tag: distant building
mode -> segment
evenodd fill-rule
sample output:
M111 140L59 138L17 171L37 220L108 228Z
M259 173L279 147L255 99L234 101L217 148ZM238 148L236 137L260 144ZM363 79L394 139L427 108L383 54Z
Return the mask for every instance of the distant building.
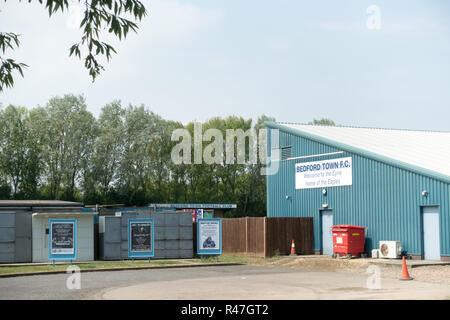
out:
M400 241L403 249L414 258L434 260L450 260L450 132L442 132L324 126L268 122L268 157L280 156L271 165L274 174L267 176L267 217L314 217L314 248L316 253L332 254L333 248L330 226L346 224L366 227L366 252L379 247L379 241L391 240Z
M193 221L195 222L199 212L201 212L203 218L224 218L227 212L231 212L230 213L232 217L237 206L236 204L207 204L203 203L199 204L191 203L171 203L167 204L161 203L153 203L148 205L154 212L171 210L174 211L181 211L193 214Z

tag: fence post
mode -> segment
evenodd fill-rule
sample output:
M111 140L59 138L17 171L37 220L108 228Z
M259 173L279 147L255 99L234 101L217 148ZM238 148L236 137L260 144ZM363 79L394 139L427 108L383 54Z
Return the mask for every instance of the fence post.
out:
M267 249L266 245L268 244L266 244L267 238L267 217L264 217L264 227L263 231L264 241L264 258L268 257L267 256Z
M246 234L245 232L246 236L246 241L245 239L246 247L246 254L248 254L248 217L245 217L245 222Z

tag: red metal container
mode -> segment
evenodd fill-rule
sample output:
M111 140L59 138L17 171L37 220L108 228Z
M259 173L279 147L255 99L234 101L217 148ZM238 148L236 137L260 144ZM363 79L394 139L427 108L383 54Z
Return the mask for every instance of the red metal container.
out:
M353 256L357 256L364 252L365 231L365 227L356 226L350 225L337 225L332 227L333 247L334 257L341 255L346 255L349 257Z

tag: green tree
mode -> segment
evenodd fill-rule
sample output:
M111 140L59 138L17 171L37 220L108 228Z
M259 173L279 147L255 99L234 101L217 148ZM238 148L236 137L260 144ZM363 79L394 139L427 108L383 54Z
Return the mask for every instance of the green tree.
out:
M31 122L27 109L23 107L18 107L9 105L2 114L2 128L0 143L0 163L1 169L6 177L6 183L12 186L12 196L14 199L21 198L31 198L35 197L41 170L40 155L40 142L38 138L34 133L32 129Z
M111 57L112 53L116 53L115 49L109 44L102 40L104 30L114 35L120 40L128 35L129 31L137 32L138 27L136 23L142 20L142 18L148 13L141 1L135 0L79 0L77 1L85 7L84 16L80 24L80 29L82 32L81 40L70 47L69 56L76 56L80 59L84 59L84 65L93 81L105 69L99 61L99 56L104 56L108 62ZM23 77L23 70L27 65L5 56L11 51L17 49L20 45L19 35L12 32L0 32L0 92L9 87L14 86L14 79L13 74L18 71ZM68 12L69 6L69 0L46 0L45 5L50 17L58 12ZM40 4L44 4L44 0L37 0ZM131 17L134 21L131 20L127 17Z
M238 162L238 138L228 141L234 146L234 150L227 150L227 130L240 130L244 133L251 129L255 129L257 134L264 126L264 121L275 120L264 116L260 117L254 127L252 119L245 119L241 117L232 116L225 118L214 117L202 124L203 134L209 129L218 129L223 138L223 148L225 155L220 163L207 164L203 161L201 164L179 165L175 166L175 170L183 171L181 175L177 171L177 178L184 183L184 195L188 202L199 202L238 203L238 216L264 216L266 212L265 205L265 176L261 176L261 163L252 158L250 147L251 138L245 137L244 163ZM193 137L194 124L190 122L186 127ZM203 150L215 140L203 141ZM230 157L235 163L229 163ZM259 154L258 148L253 151Z
M95 119L91 113L87 111L84 96L65 95L64 97L55 97L50 100L45 109L47 114L46 125L46 143L43 150L43 156L46 162L47 176L47 180L50 185L50 191L52 199L60 199L62 195L65 200L76 200L76 187L79 181L82 172L90 160L96 129Z
M147 149L147 155L150 160L149 167L150 175L149 177L150 181L148 184L150 187L148 196L155 202L169 202L176 197L172 193L172 187L176 187L170 182L173 180L172 173L175 168L174 167L171 160L171 151L174 144L171 140L172 131L182 126L181 124L173 121L167 121L155 115L154 120L154 130L151 137L151 143Z
M263 166L263 159L259 158L259 161L255 164L249 164L247 168L247 174L243 177L240 192L241 197L240 202L240 211L243 216L266 216L266 176L261 174L261 170ZM257 120L253 128L257 133L259 138L260 130L265 129L264 121L276 122L276 119L262 114ZM261 154L259 149L261 145L261 141L258 145L258 156L260 157Z
M264 128L264 122L276 120L263 115L255 121L236 116L212 118L202 124L204 139L209 129L217 129L209 141L202 141L203 155L210 153L214 161L206 163L176 164L172 162L171 154L176 142L170 141L173 129L186 128L193 138L194 122L184 126L180 123L163 119L143 106L122 107L120 101L114 101L104 106L97 121L88 110L83 96L67 95L50 99L46 106L32 109L10 106L4 110L0 109L0 199L18 198L29 199L37 198L73 200L83 200L86 204L121 203L128 205L145 205L150 202L238 203L237 216L264 216L266 212L266 177L261 174L262 163L252 158L249 136L240 141L235 137L231 142L235 150L227 150L227 130L239 130L243 133L251 129L258 131ZM242 140L245 147L243 162L239 162L238 145L242 149ZM191 143L191 161L194 147ZM231 158L235 163L226 163ZM258 149L252 151L261 154Z
M120 165L123 151L124 119L125 111L121 106L121 102L117 100L104 106L99 117L95 141L93 145L93 150L92 161L87 164L83 182L84 194L84 201L89 202L95 200L103 202L110 202L109 195L114 187L114 183L118 178L118 169Z
M145 193L147 189L151 174L150 169L150 164L151 160L148 155L148 151L151 146L154 136L157 131L156 126L157 115L148 110L143 105L136 107L131 105L125 110L125 115L123 141L123 154L119 169L119 178L120 183L118 186L126 204L130 204L136 202L140 204L145 204Z

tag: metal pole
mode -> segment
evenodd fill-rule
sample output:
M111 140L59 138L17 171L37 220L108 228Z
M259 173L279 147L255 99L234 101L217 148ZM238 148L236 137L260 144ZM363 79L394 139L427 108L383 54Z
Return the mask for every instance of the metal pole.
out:
M203 263L203 255L201 255L201 263Z
M216 255L216 262L218 262L218 255Z

